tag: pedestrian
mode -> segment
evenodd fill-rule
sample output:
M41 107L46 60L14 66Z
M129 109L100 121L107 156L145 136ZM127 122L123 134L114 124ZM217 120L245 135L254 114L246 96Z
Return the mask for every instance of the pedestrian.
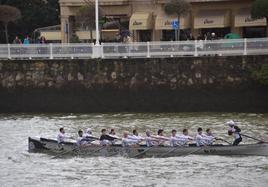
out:
M23 42L23 44L27 45L30 44L30 40L29 36L26 36Z
M13 44L22 44L22 42L17 35L13 41Z

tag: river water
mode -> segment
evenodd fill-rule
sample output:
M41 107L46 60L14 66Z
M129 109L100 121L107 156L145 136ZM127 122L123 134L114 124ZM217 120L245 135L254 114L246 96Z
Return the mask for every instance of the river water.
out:
M228 120L232 119L238 122L244 134L256 137L268 138L268 114L249 114L193 113L155 114L127 114L123 113L121 114L10 114L4 114L0 115L0 164L1 168L0 177L0 186L103 186L213 186L221 186L230 187L245 186L264 187L268 186L268 157L263 157L253 156L249 157L201 156L191 155L186 157L133 159L121 157L105 158L100 157L94 158L67 158L51 159L51 155L27 152L27 140L28 136L38 136L55 138L59 127L65 126L66 135L75 136L78 129L84 129L91 127L97 136L102 128L115 128L119 136L123 131L137 128L142 135L147 128L155 132L160 128L165 129L167 136L172 129L182 130L184 128L189 128L191 135L195 135L197 127L201 127L205 128L211 127L216 135L231 141L231 138L226 135L226 129L228 128L224 123ZM255 141L248 139L244 139L244 142L249 143Z

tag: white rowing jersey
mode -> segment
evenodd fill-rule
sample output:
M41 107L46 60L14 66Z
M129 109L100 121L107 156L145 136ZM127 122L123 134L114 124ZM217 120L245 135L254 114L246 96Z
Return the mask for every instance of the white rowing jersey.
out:
M139 140L144 140L144 138L140 136L132 135L128 135L128 139L136 140L141 141Z
M191 140L193 140L193 137L187 135L181 134L183 135L176 135L176 138L178 138L180 144L183 145L187 145L187 143Z
M64 142L65 140L65 134L60 132L57 137L57 141L59 144Z
M200 146L211 145L207 143L209 142L210 140L211 142L211 137L207 137L207 136L203 134L199 135L201 134L197 134L196 137L196 142L197 146Z
M79 146L87 144L88 141L83 137L78 137L76 141L76 144Z
M203 135L207 138L207 145L212 145L215 138L214 136L206 134L207 135Z
M153 146L158 145L158 144L155 139L156 138L153 138L149 136L148 136L146 137L145 138L146 146L149 147Z
M139 144L139 140L136 140L128 138L122 138L122 146L125 147L126 147L137 144L138 142Z

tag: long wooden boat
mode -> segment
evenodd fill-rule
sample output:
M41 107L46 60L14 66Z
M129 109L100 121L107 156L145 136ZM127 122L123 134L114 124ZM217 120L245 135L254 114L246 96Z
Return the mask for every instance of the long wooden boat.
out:
M67 142L63 144L58 144L56 140L49 139L43 138L34 138L28 137L28 146L29 152L42 152L47 153L58 156L93 156L91 157L100 156L110 157L113 156L125 156L133 158L156 157L166 157L185 156L193 154L204 155L216 155L233 156L237 155L250 156L268 156L268 143L254 144L242 144L237 146L227 145L220 145L204 146L200 147L196 146L179 147L161 146L148 147L144 146L127 147L123 147L120 145L105 146L95 145L90 145L82 147L78 147L74 142Z

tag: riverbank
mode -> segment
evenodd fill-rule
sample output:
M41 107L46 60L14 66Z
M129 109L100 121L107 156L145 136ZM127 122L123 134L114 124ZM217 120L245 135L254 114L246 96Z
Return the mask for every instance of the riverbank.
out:
M42 60L4 61L0 61L0 112L203 112L207 111L222 112L268 112L268 87L258 76L262 68L268 64L268 56L245 56L229 57L209 56L197 58L188 57L182 58L148 59L107 59L101 60L97 59L93 60Z

